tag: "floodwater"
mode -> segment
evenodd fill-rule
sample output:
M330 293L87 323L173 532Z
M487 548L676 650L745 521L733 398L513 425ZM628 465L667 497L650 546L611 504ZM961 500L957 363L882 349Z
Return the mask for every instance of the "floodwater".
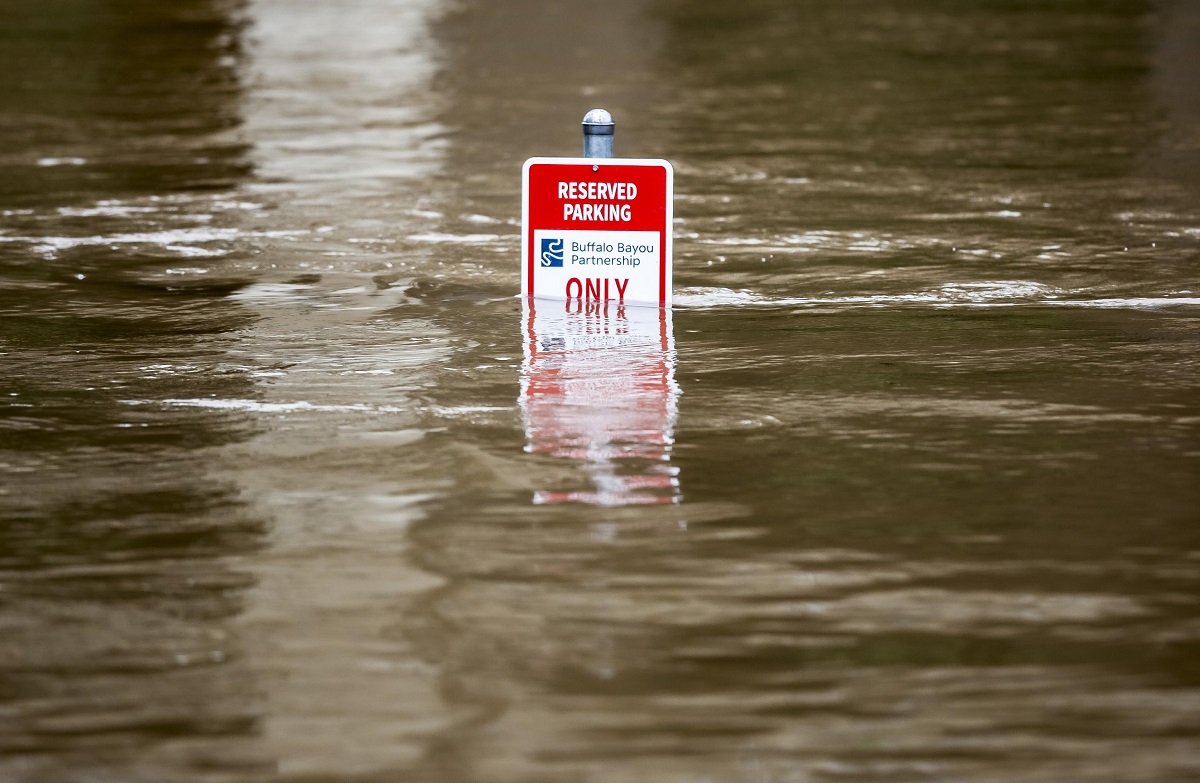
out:
M1182 781L1200 777L1200 10L1189 0L1086 2L566 0L4 0L0 29L0 780L26 783L513 782ZM520 167L529 155L577 155L580 117L595 105L616 114L618 155L667 158L676 166L675 310L607 313L518 300Z

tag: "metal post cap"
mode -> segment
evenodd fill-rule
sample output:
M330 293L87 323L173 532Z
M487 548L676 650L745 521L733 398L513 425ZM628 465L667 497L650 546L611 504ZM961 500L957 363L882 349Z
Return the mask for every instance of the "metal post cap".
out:
M606 110L597 108L589 111L582 120L583 135L614 135L614 129L615 125L611 113Z

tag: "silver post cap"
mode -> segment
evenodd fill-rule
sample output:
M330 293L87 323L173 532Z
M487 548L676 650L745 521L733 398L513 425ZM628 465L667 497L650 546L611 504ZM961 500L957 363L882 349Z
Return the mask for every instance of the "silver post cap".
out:
M604 109L597 108L589 111L585 116L582 122L583 133L585 136L592 135L613 135L615 124L611 113Z

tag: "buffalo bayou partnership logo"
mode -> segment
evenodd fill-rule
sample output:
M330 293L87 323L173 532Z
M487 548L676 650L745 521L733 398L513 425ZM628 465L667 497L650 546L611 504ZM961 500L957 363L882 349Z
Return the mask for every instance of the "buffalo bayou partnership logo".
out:
M544 238L541 240L540 261L542 267L562 267L564 258L564 240L560 238Z
M612 242L591 240L593 241L570 241L571 264L578 265L639 267L642 262L642 255L657 255L657 242L638 244L620 241ZM604 232L619 236L623 236L614 232Z

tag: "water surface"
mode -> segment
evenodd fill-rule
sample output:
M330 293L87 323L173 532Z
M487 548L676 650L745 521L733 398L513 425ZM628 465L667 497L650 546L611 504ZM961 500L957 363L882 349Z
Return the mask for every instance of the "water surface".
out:
M1200 775L1200 103L1200 16L1191 2L1014 3L613 0L605 4L415 0L185 0L163 3L9 0L0 32L0 348L0 779L19 781L826 781L1185 781ZM519 166L528 155L576 155L579 117L596 105L616 114L618 155L669 158L676 168L675 311L622 313L519 302Z

